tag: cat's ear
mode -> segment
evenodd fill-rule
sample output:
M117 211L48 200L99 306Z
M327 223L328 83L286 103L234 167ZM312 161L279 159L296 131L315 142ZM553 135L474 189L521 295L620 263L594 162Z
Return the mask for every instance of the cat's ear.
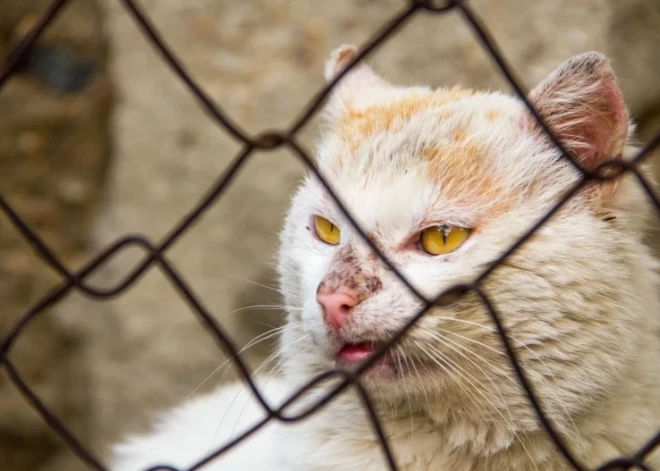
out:
M343 111L358 110L376 101L383 89L391 86L388 82L375 73L369 66L362 62L358 62L339 81L332 90L327 110L332 115L338 115ZM326 61L324 74L327 82L334 80L351 62L358 55L358 48L353 45L344 44L334 50Z
M575 155L582 166L587 169L593 169L603 162L619 157L627 140L629 126L627 110L617 80L606 56L597 52L589 52L574 57L563 63L531 92L529 99L561 142Z

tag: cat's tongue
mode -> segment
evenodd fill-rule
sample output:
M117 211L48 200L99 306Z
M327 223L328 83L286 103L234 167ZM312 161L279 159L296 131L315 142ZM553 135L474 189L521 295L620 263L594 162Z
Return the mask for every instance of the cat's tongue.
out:
M363 343L351 344L345 344L336 357L341 361L348 363L353 363L363 361L374 352L374 344L367 342L361 342Z

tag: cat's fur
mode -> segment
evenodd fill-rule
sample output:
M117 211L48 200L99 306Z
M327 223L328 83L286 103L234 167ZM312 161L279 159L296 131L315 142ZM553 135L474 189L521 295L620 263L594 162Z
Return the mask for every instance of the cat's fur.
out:
M318 166L369 236L421 293L431 297L458 283L471 282L557 202L561 195L579 179L579 172L558 154L519 99L497 93L392 86L362 63L339 82L327 107L327 129L318 149ZM515 349L546 411L579 461L591 468L617 456L632 454L660 429L660 349L657 263L643 242L651 205L633 175L605 183L590 182L524 245L487 277L481 287L503 318ZM486 309L477 294L469 294L450 306L429 311L399 344L390 357L400 365L394 376L373 372L366 379L400 468L413 471L518 471L571 469L544 432L518 383ZM421 304L371 252L317 180L310 175L295 196L282 233L280 259L281 291L290 309L281 340L282 374L258 383L274 406L317 373L333 368L338 343L387 339L420 309ZM202 470L381 470L387 465L357 394L348 391L310 418L295 424L272 423ZM587 53L568 60L530 94L530 99L583 167L591 169L614 157L631 158L631 126L609 61L599 53ZM187 468L265 415L242 385L229 385L164 415L151 435L131 438L116 450L112 471L133 471L162 463ZM338 335L330 334L315 296L321 283L352 286L361 300ZM452 254L431 257L419 250L416 237L423 228L440 222L473 228L473 234ZM314 235L313 215L325 216L342 229L340 246L325 245ZM330 80L357 53L353 46L336 49L327 64L326 77ZM648 461L660 470L659 452ZM301 400L308 405L324 388Z

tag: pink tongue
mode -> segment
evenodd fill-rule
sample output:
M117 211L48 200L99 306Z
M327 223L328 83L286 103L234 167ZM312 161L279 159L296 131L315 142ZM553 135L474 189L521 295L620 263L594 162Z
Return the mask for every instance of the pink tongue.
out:
M342 348L338 354L338 359L339 359L345 362L358 362L363 360L371 354L374 350L373 344L367 343L359 343L357 344L347 344Z

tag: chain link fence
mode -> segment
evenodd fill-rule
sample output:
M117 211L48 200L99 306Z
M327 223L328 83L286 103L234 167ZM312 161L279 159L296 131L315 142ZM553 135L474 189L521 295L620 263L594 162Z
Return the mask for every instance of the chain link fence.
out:
M660 133L630 161L611 160L592 170L583 169L552 133L527 98L525 91L485 26L466 0L411 0L370 39L346 68L312 98L291 126L283 130L265 131L255 136L248 135L212 100L190 75L159 34L138 4L131 0L120 0L165 62L198 100L211 119L241 144L242 149L200 202L157 244L140 235L125 235L107 247L80 270L71 272L0 194L0 208L33 249L61 277L61 283L20 317L0 344L0 360L9 378L28 403L89 468L102 471L107 469L67 428L28 385L10 358L12 346L30 322L74 290L98 300L105 300L122 295L150 268L155 266L160 269L228 356L233 358L241 376L267 414L264 419L210 455L201 458L189 471L199 469L257 431L271 420L292 422L304 420L349 387L355 388L361 397L382 448L385 459L391 471L398 468L370 398L359 377L431 307L449 305L468 293L475 293L488 311L517 378L539 421L557 448L574 469L582 471L587 469L573 454L544 411L531 383L519 362L497 309L482 288L482 282L558 211L588 182L618 178L625 173L632 173L660 212L660 200L637 167L660 143ZM426 299L401 275L364 233L354 219L338 200L326 179L319 172L309 154L297 141L297 134L317 112L330 92L349 70L395 35L398 29L414 16L423 12L440 15L452 11L459 13L543 130L564 156L581 174L580 180L508 250L492 263L471 283L453 287L433 299ZM370 247L424 305L402 330L354 373L332 370L317 376L276 409L270 408L253 381L250 370L238 354L238 347L193 294L187 283L168 260L167 251L222 195L239 170L255 151L269 151L286 147L314 173ZM89 285L86 280L93 272L129 247L137 247L146 253L145 260L114 287L103 289ZM47 27L70 0L55 0L12 52L0 72L0 90ZM660 431L632 456L622 456L601 465L596 471L630 469L651 470L643 461L660 443ZM320 400L299 414L287 416L283 411L312 387L331 378L339 378L339 384ZM149 471L179 471L172 467L160 466Z

